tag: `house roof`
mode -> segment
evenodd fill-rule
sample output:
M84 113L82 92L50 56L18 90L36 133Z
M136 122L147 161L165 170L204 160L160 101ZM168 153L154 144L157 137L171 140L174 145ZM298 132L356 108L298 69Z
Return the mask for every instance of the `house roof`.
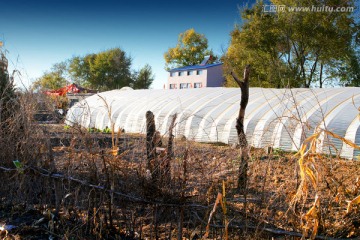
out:
M214 64L198 65L188 66L177 68L175 68L168 71L170 72L183 71L192 70L205 69L221 65L224 63L212 63Z

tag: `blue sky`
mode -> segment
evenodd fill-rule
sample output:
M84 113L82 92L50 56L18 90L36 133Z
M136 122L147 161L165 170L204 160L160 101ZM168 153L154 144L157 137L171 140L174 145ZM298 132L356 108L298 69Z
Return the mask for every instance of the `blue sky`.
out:
M176 45L178 34L192 28L208 37L209 46L216 54L220 54L229 45L230 33L236 23L240 23L240 19L238 7L242 7L253 2L252 0L199 1L183 0L178 2L166 1L111 1L107 0L99 1L82 1L54 0L42 1L14 0L1 4L0 13L0 40L5 42L4 48L8 51L7 55L10 61L9 68L19 70L22 75L21 79L26 86L39 77L54 64L76 56L94 53L118 46L133 58L133 69L139 69L148 63L152 68L156 78L151 88L162 88L167 79L167 73L164 69L165 63L163 57L168 48ZM19 79L16 84L20 85Z

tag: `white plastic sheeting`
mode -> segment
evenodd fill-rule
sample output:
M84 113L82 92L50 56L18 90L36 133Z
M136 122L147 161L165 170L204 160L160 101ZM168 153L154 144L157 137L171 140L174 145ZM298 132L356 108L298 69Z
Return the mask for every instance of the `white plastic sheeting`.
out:
M235 124L239 109L241 94L239 88L202 88L200 89L157 90L116 90L105 92L89 97L73 106L68 112L66 120L67 125L79 124L85 127L93 127L101 129L115 125L115 130L120 128L132 133L145 133L146 120L145 113L149 110L154 113L157 127L161 134L166 134L173 114L178 113L175 135L183 135L188 139L203 142L215 142L232 143L237 142L237 136ZM306 89L273 89L251 88L249 102L246 111L244 126L249 143L253 146L259 148L269 146L295 152L306 137L312 135L317 128L324 128L350 140L360 146L360 120L359 116L360 98L360 88ZM360 151L354 149L344 144L340 140L334 139L325 135L321 135L319 150L325 153L338 154L343 157L352 159L359 155Z

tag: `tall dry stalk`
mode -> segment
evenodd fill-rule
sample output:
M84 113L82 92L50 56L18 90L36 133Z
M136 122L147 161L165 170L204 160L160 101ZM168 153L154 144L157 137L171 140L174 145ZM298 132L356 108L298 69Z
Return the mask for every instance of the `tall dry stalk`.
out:
M111 103L109 104L104 97L99 94L98 95L99 97L103 102L107 112L109 121L110 123L111 134L112 152L113 155L117 155L118 151L117 142L116 137L118 137L120 133L120 129L118 129L118 132L116 136L115 133L115 122L113 121L112 114L112 107Z

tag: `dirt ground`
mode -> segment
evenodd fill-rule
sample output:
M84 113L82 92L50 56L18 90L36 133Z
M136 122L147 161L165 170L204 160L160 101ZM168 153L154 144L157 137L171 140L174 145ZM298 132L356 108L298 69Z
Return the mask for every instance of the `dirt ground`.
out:
M225 145L198 143L176 138L174 145L174 155L170 161L171 179L163 177L161 171L158 179L154 181L154 175L149 174L146 156L146 143L143 136L123 134L119 137L117 154L114 155L110 148L99 146L94 139L112 136L98 133L84 134L65 129L63 125L48 125L48 129L54 137L62 138L70 136L69 146L53 146L51 151L54 159L56 172L47 171L44 167L26 170L22 173L14 173L11 177L36 175L36 179L47 179L50 185L41 184L34 187L31 194L38 197L30 204L25 203L14 205L7 201L0 205L0 220L1 238L6 239L178 239L181 231L182 239L199 239L205 236L208 224L208 239L237 239L300 239L302 235L311 238L314 231L318 239L345 238L360 238L360 214L356 201L350 202L360 195L359 162L339 159L335 157L315 156L307 165L314 177L306 175L302 178L298 155L274 149L268 154L262 149L251 149L248 173L248 188L239 192L236 187L239 164L239 149ZM216 205L217 193L221 193L222 204ZM158 159L160 169L165 159L160 153ZM166 148L167 140L165 135L162 142ZM55 199L46 195L51 193L55 195ZM216 211L210 215L215 205Z

